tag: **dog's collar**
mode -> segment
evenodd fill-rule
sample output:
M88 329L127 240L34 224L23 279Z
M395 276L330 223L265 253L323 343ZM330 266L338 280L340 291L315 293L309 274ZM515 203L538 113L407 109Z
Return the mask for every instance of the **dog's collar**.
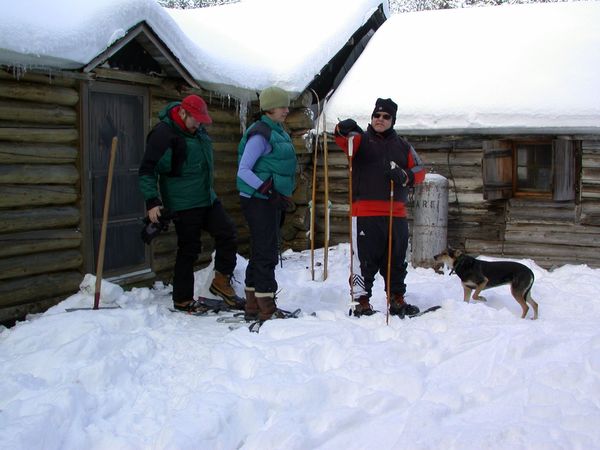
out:
M450 275L451 275L456 272L456 270L460 268L460 267L464 262L464 254L461 254L456 260L450 273Z

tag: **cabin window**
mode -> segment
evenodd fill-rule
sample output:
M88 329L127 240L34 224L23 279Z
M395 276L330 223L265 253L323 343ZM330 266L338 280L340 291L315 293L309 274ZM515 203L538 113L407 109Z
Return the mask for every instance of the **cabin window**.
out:
M566 138L550 140L500 140L484 141L483 146L482 174L483 178L484 198L490 200L507 199L513 197L547 198L557 201L575 201L578 180L577 159L579 154L580 142Z
M515 167L515 184L514 189L515 193L546 193L550 194L552 186L552 147L551 143L520 143L516 142L514 145Z

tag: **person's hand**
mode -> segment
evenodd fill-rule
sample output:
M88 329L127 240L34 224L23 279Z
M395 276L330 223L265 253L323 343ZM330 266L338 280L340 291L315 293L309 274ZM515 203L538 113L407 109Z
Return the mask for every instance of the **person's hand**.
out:
M268 197L271 195L273 186L273 182L272 177L270 177L262 183L258 188L257 190L259 193Z
M262 183L256 191L266 196L270 204L276 208L283 210L287 210L292 204L291 199L288 197L281 194L275 189L273 187L273 183L272 176Z
M394 161L390 161L390 169L388 173L389 179L402 186L406 186L412 181L410 176L408 172L397 165ZM412 174L413 173L409 171ZM414 180L414 175L413 178Z
M363 130L359 127L355 120L351 119L346 119L341 121L336 125L335 132L337 134L344 137L347 137L353 133L362 134Z
M268 200L270 204L276 208L284 211L288 209L292 204L291 199L288 197L281 194L277 191L273 190L270 195Z
M161 215L161 208L160 206L156 206L148 210L148 216L149 220L153 223L157 223L159 222L159 218Z

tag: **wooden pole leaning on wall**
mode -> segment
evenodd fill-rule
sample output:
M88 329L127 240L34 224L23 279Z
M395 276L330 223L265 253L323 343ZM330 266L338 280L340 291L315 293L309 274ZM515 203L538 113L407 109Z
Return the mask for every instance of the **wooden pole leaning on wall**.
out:
M328 163L328 140L327 131L326 112L325 112L329 99L335 90L331 89L326 95L322 103L322 117L323 141L324 192L324 243L323 282L328 278L328 253L330 234L330 224L331 202L329 199L329 186Z
M103 214L97 260L96 271L96 281L95 288L94 305L93 309L99 309L101 290L101 284L103 271L106 240L106 232L110 203L112 181L114 170L116 151L118 139L115 135L112 140L109 163L108 174L105 193Z
M391 281L392 248L393 236L393 217L394 195L394 181L390 180L389 208L388 229L388 237L387 260L386 285L386 295L387 299L386 304L386 325L389 325L389 313L391 301L390 297L391 295L391 289L390 285Z
M313 157L313 164L311 200L309 202L310 221L309 230L310 249L311 269L311 280L315 281L315 260L314 256L315 250L316 228L316 198L317 176L318 158L319 136L319 123L321 112L321 105L319 97L315 90L311 90L317 101L317 119Z

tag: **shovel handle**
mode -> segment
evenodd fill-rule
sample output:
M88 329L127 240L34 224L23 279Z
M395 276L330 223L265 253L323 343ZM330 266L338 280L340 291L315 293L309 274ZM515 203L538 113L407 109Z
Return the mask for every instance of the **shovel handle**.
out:
M115 135L112 140L110 155L107 181L104 202L104 206L98 254L96 269L96 278L94 304L94 309L98 309L100 300L101 287L106 239L106 232L109 210L111 193L112 181L114 170L115 158L118 139Z

